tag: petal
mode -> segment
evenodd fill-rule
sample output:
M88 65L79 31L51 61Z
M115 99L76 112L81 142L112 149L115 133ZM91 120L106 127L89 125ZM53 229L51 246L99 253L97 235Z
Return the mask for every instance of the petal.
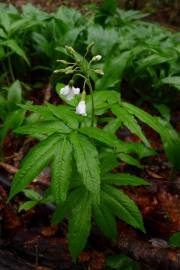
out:
M71 100L75 97L74 96L73 92L70 92L66 97L67 100Z
M76 114L83 115L84 116L88 115L86 113L86 105L84 100L80 101L76 108Z
M69 86L68 85L66 86L65 87L60 89L60 94L67 96L70 92L71 91Z
M78 95L80 92L80 88L78 88L72 87L72 92L73 90L74 95Z

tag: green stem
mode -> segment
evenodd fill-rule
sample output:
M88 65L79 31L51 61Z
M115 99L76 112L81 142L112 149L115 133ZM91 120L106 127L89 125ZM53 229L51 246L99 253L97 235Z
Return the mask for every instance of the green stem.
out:
M94 127L94 123L95 113L95 108L94 99L92 86L89 78L88 77L87 83L89 87L91 96L92 111L91 122L91 126Z

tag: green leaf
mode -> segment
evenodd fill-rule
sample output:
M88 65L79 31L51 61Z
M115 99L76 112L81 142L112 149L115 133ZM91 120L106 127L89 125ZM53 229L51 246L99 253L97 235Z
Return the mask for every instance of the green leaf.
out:
M169 241L170 245L175 247L180 248L180 232L178 232L174 233L170 238Z
M68 194L67 200L65 202L61 202L56 208L55 212L53 213L52 220L52 224L57 224L61 222L64 218L70 216L70 214L75 205L81 200L82 196L86 193L86 189L81 185L81 186L70 191Z
M53 155L56 148L56 146L59 140L61 140L61 137L57 135L52 135L45 140L41 142L31 149L27 155L22 162L20 170L17 172L13 180L8 200L11 200L17 193L21 191L32 181L33 181L48 164L52 158Z
M169 85L173 86L179 90L180 90L180 76L174 76L170 77L167 77L162 79L161 82L161 83L165 84L169 84Z
M14 39L8 39L10 40L2 41L1 40L0 45L6 46L10 48L13 52L20 56L25 60L28 65L30 65L30 63L27 57L25 52L18 44Z
M67 213L66 203L64 202L60 204L56 207L56 208L53 214L51 222L54 226L55 225L61 222L65 217Z
M117 5L117 0L103 0L101 5L100 6L100 10L104 11L106 13L110 14L114 15L112 14L116 11Z
M173 127L172 127L170 123L159 118L157 118L162 126L164 132L161 132L161 138L163 143L164 149L169 160L177 170L180 169L180 137L179 135Z
M40 201L42 197L41 196L39 193L32 189L24 189L23 192L27 198L33 201L37 201L38 203L39 199Z
M138 160L135 158L125 153L120 153L117 155L119 159L126 163L130 165L135 166L139 168L142 168L142 166L139 161L140 160Z
M8 94L7 98L8 102L8 106L10 110L14 110L17 106L17 104L21 103L22 99L22 90L20 82L17 79L8 89Z
M22 108L26 110L33 111L31 112L37 113L41 116L46 120L57 120L57 117L56 117L48 110L46 105L34 105L27 103L28 104L24 104L20 106Z
M125 126L134 134L135 134L149 147L150 145L148 141L142 131L141 128L137 122L133 115L130 114L125 108L121 107L118 105L113 105L111 108L112 112L117 116L117 118L121 120L124 125Z
M94 204L93 207L93 213L97 224L104 234L109 238L115 240L117 236L117 231L116 220L110 209L104 204L101 203L100 205Z
M140 268L139 264L135 261L134 261L128 257L122 254L118 254L118 255L109 256L107 259L107 261L106 266L111 269L118 270L124 270L122 269L129 270L140 270Z
M51 187L52 191L55 201L57 204L61 202L66 200L68 188L69 188L69 183L72 171L72 147L68 140L66 139L62 140L64 141L60 141L56 147L56 150L54 154L53 160L51 165L52 179Z
M24 210L26 211L36 206L38 202L36 201L26 201L26 202L21 204L18 210L18 212L22 212L20 211Z
M72 210L71 217L70 215L68 226L68 234L69 248L71 255L74 260L79 256L81 251L83 250L85 246L90 232L91 224L91 199L88 192L86 191L82 196L80 201L75 204Z
M103 28L100 24L96 24L94 25L90 25L90 27L88 27L88 35L87 44L92 44L90 43L94 42L94 46L92 48L92 53L95 55L99 54L103 56L103 58L109 56L109 54L112 58L113 56L111 52L112 49L118 41L118 32L113 28ZM103 90L108 88L103 88L105 89L100 89Z
M180 168L179 156L180 142L180 138L176 131L175 131L171 125L162 119L158 117L154 117L149 114L141 109L131 104L124 102L123 101L123 106L125 106L129 112L133 114L143 122L150 126L153 129L160 134L164 147L166 153L170 161L176 169Z
M4 127L0 128L0 144L2 144L7 133L10 129L13 129L18 126L22 124L23 121L25 116L25 112L24 111L20 109L21 110L16 110L9 114L7 116L4 121L3 126Z
M80 128L79 131L81 133L88 136L89 137L99 141L111 147L116 147L118 142L118 141L117 137L113 134L104 130L104 129L97 128L91 127L83 127L85 128Z
M171 117L171 115L170 108L167 106L163 104L155 104L154 106L160 113L165 120L169 122Z
M75 114L75 112L70 111L68 107L62 105L60 106L56 106L51 104L47 104L47 109L55 116L61 120L63 120L65 124L67 124L70 128L75 129L77 129L79 125L79 120L78 122L79 117Z
M105 203L112 211L115 215L121 219L135 228L137 228L144 232L146 232L145 231L141 214L137 206L132 199L131 199L122 191L109 185L103 185L102 198L103 203Z
M113 89L111 88L116 89L114 88L118 83L119 85L123 76L123 73L126 67L128 60L130 56L130 51L122 52L120 55L116 56L112 56L114 55L114 51L112 49L112 53L109 57L105 64L104 70L104 74L106 74L96 82L96 90ZM116 87L117 88L120 86Z
M173 57L169 58L164 56L157 55L159 54L155 54L148 56L139 61L138 66L136 71L139 72L139 71L144 69L150 66L158 65L169 61Z
M106 151L105 151L100 154L100 164L101 172L103 175L110 171L114 168L118 167L119 166L119 162L117 161L117 157L115 153Z
M71 132L71 129L62 122L60 121L36 121L38 122L26 125L25 125L14 130L15 133L22 134L27 134L33 136L33 135L35 136L41 134L43 134L50 135L54 133L58 133L67 134Z
M143 122L150 126L150 127L156 131L156 132L161 133L162 129L161 129L160 125L155 117L152 116L148 113L134 105L126 102L123 102L122 104L130 113L134 115L138 118Z
M108 132L110 133L114 133L119 129L122 124L122 123L121 119L115 118L117 119L112 119L103 129Z
M133 186L150 185L150 183L139 177L126 173L109 173L105 175L103 175L101 179L102 179L103 183L114 185L121 186L128 185Z
M82 178L83 183L88 190L93 193L97 196L97 200L99 199L100 185L100 175L99 160L98 153L95 147L85 136L75 133L73 133L70 137L71 142L73 146L74 151L74 155L76 162L77 168L79 173Z

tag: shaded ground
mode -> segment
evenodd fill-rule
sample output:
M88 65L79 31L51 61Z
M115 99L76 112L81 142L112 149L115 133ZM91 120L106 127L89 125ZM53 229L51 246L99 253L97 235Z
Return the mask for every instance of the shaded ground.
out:
M162 146L156 134L146 127L143 127L146 134L150 140L152 145L156 146L159 152L159 156L150 158L144 162L144 170L139 170L125 164L121 163L118 169L121 172L130 172L149 180L151 184L148 188L125 188L125 191L135 200L142 212L147 231L147 235L143 235L122 222L118 221L119 237L118 241L114 244L107 240L95 226L93 230L86 249L81 255L76 264L73 264L69 255L67 239L66 240L67 226L66 221L57 226L50 226L50 219L54 208L53 205L42 206L38 206L27 212L18 213L17 210L20 204L26 200L22 194L18 195L10 205L6 205L7 196L13 175L18 169L20 161L28 150L35 142L35 141L14 137L10 132L7 137L4 145L5 155L5 162L0 164L0 216L1 220L0 229L0 270L28 270L32 269L41 270L72 269L105 270L105 265L106 257L115 253L123 252L133 258L142 262L141 269L161 269L176 270L180 269L180 250L171 248L168 244L169 236L180 229L180 179L170 168L162 151ZM46 10L53 10L60 4L66 4L80 8L84 3L96 1L47 1L39 0L25 1L21 0L15 1L7 1L21 7L22 4L30 2L42 7ZM49 170L46 169L31 187L40 192L49 185L50 177ZM126 130L121 130L118 135L125 141L137 141L136 137L132 135ZM175 119L173 124L178 127L178 119ZM45 94L42 89L42 96Z

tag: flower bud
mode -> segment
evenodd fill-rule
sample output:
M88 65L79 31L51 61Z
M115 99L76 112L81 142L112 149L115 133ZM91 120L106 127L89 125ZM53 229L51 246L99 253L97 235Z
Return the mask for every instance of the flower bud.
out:
M97 55L93 57L91 61L92 62L97 62L101 60L102 58L102 56L101 55Z
M103 70L99 69L95 69L94 72L98 74L103 76L104 74Z
M56 61L61 63L67 65L70 63L64 60L56 60Z
M67 52L71 55L74 55L75 51L71 46L67 46L66 44L65 48Z
M64 73L65 71L65 69L57 69L59 70L54 70L54 73Z

